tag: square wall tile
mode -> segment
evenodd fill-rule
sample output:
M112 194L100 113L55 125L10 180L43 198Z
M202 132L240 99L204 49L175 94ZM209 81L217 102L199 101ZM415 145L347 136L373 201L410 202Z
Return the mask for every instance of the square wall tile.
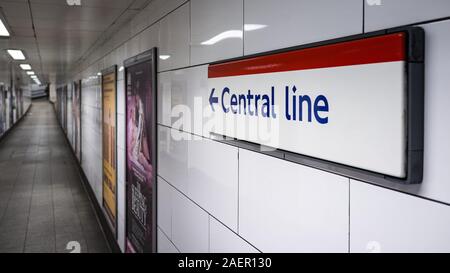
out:
M160 229L167 235L169 239L172 237L172 192L176 190L166 182L162 178L158 177L157 182L157 211L158 209L157 218L157 222Z
M139 44L139 36L134 36L134 37L130 39L125 43L126 53L126 57L127 59L135 56L139 54L140 53Z
M388 253L397 252L450 252L450 206L423 199L402 193L361 182L352 180L350 191L350 232L351 252L384 252Z
M213 253L260 253L256 249L246 242L236 234L212 217L210 217L210 252Z
M175 246L173 244L159 228L157 230L157 241L158 239L157 248L157 253L179 253Z
M208 90L208 65L203 65L179 70L164 72L158 74L158 122L169 127L178 126L174 129L177 129L203 136L209 137L209 133L203 132L206 126L205 125L211 117L211 109L208 101L209 97ZM183 125L178 121L183 120Z
M177 191L173 192L173 207L172 230L172 241L179 250L183 253L207 253L209 250L209 217L207 213L190 200Z
M239 235L263 252L348 252L349 212L349 180L346 178L258 153L239 149Z
M188 141L188 171L189 177L188 196L200 206L206 210L230 228L236 232L238 224L238 148L211 140L204 139L202 140L192 140Z
M238 152L237 148L229 145L206 139L194 139L191 134L181 132L165 127L159 126L159 159L158 174L176 188L182 192L204 209L213 215L233 230L237 231L238 197Z
M187 2L189 0L153 0L144 8L143 12L145 13L148 20L148 25L152 25L153 24L172 11Z
M158 62L159 67L158 71L162 71L184 67L189 66L189 60L190 30L190 26L189 22L190 18L189 9L189 2L174 11L165 17L160 21L159 36L159 52L160 58Z
M363 24L363 2L360 0L344 0L338 1L318 0L314 1L308 0L283 0L282 3L277 0L244 0L244 29L247 29L244 34L244 51L246 55L249 54L284 48L356 34L362 33Z
M180 191L188 195L188 143L185 141L175 140L172 136L172 129L158 125L158 175L163 178Z
M160 23L157 23L149 27L139 34L139 44L140 52L144 52L151 49L151 48L159 46L158 45L158 39Z
M365 8L365 24L364 24L366 32L416 23L442 18L450 16L450 1L446 0L436 0L432 1L416 0L364 0Z
M218 60L222 60L243 55L243 0L229 0L225 1L217 0L191 0L190 4L191 8L191 65L213 62Z

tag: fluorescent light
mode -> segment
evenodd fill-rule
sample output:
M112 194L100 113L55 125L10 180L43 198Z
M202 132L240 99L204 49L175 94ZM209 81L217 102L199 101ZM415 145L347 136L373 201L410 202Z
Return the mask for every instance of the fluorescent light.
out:
M20 64L20 67L24 70L31 70L31 68L32 70L31 65L27 64Z
M124 70L124 66L120 66L119 71L123 71Z
M103 74L100 72L98 72L97 75L100 76Z
M24 70L31 70L32 69L30 65L28 64L21 64L20 67Z
M23 54L22 50L9 49L8 51L7 49L8 54L15 60L24 60L26 59L24 54Z
M10 34L7 28L6 27L6 26L1 18L0 19L0 36L5 37L9 37L10 35Z
M158 57L162 60L166 60L170 58L172 56L168 55L161 55Z
M259 24L245 24L244 27L244 31L252 31L262 29L267 27L267 25Z
M212 45L217 43L223 40L231 38L238 38L242 39L243 35L243 32L240 30L229 30L224 32L223 32L213 37L212 38L201 43L201 45Z
M27 74L30 75L35 75L35 72L33 71L27 71Z

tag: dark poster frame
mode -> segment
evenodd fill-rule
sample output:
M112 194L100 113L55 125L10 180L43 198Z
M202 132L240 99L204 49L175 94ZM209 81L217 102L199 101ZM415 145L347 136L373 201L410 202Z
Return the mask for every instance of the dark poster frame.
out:
M17 106L16 115L16 122L20 119L21 115L21 107L20 109L21 103L21 97L20 92L21 94L21 89L19 86L16 90L16 102Z
M61 90L62 90L62 98L63 114L63 129L66 135L67 135L67 94L68 90L67 85L64 85Z
M76 88L78 85L79 99L78 105L79 117L80 121L78 130L79 134L76 138L74 144L73 151L74 149L75 156L78 160L81 166L82 158L82 81L78 80L73 82L72 105L72 112L73 112L75 108L73 104L76 100L75 101L76 96L75 96L77 88ZM76 122L73 117L73 121L75 125L78 122ZM79 150L79 156L77 153L77 146ZM78 137L79 139L79 146L78 143ZM74 132L73 135L75 135Z
M6 131L6 121L5 117L6 109L6 102L5 98L6 92L4 92L4 85L0 85L0 136L4 134Z
M157 118L157 48L155 47L134 57L132 57L124 61L124 65L125 71L124 70L125 114L126 118L125 127L125 141L126 145L125 150L126 154L125 163L125 201L125 211L126 215L125 232L125 251L128 252L129 222L129 202L128 198L130 189L129 190L128 167L128 142L127 144L128 136L128 93L127 95L128 87L128 71L132 66L143 64L147 62L150 67L151 65L151 71L149 77L151 77L151 84L152 92L151 97L152 101L151 122L151 126L153 141L151 146L152 152L151 158L152 158L153 173L152 182L153 189L152 190L151 211L152 215L151 232L151 252L155 253L157 249L157 191L157 128L156 124Z
M10 85L7 89L7 95L6 99L9 100L9 113L6 114L9 122L8 127L8 129L12 128L12 127L14 124L14 102L13 93L13 89Z
M118 178L117 176L118 172L117 167L118 169L118 161L117 138L118 134L117 133L118 129L117 112L117 105L118 107L117 101L118 95L117 97L118 92L117 87L118 87L117 82L117 75L118 77L117 69L117 65L113 65L113 66L106 69L101 72L102 76L101 79L102 101L102 202L103 210L107 213L108 222L111 228L116 240L118 235ZM108 216L108 211L106 207L104 196L104 185L103 187L105 173L103 165L104 157L103 151L104 143L103 144L104 138L103 126L104 122L104 101L103 97L104 87L104 75L114 74L115 100L114 111L115 109L115 138L114 136L115 141L114 145L115 155L115 179L116 177L115 186L115 220L113 224L109 215Z
M15 88L13 85L10 90L10 106L11 104L10 111L10 127L12 127L16 122L17 121L16 116L14 111L17 109L16 102L16 93Z

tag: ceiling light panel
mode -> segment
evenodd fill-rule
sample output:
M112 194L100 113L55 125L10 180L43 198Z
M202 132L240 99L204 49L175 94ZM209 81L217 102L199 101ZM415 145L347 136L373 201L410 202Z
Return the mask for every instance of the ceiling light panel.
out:
M32 69L30 65L28 64L21 64L20 67L24 70L31 70Z
M7 51L10 56L15 60L25 60L26 58L22 50L12 49L8 49Z
M10 37L10 33L6 27L6 25L2 19L1 17L0 19L0 37Z

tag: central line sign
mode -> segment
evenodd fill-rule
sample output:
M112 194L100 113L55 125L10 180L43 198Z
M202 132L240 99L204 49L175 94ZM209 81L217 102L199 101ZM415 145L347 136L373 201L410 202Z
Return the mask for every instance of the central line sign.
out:
M216 134L264 145L320 160L386 176L405 183L418 183L421 179L421 172L411 171L412 166L421 166L422 150L411 145L423 137L423 130L416 130L423 120L423 105L418 107L417 99L423 92L423 70L413 64L421 63L414 59L420 41L416 40L422 29L413 28L408 30L316 46L210 65L208 69L209 103L216 121L221 121L210 131ZM422 80L412 87L413 78ZM413 104L416 114L411 113Z

